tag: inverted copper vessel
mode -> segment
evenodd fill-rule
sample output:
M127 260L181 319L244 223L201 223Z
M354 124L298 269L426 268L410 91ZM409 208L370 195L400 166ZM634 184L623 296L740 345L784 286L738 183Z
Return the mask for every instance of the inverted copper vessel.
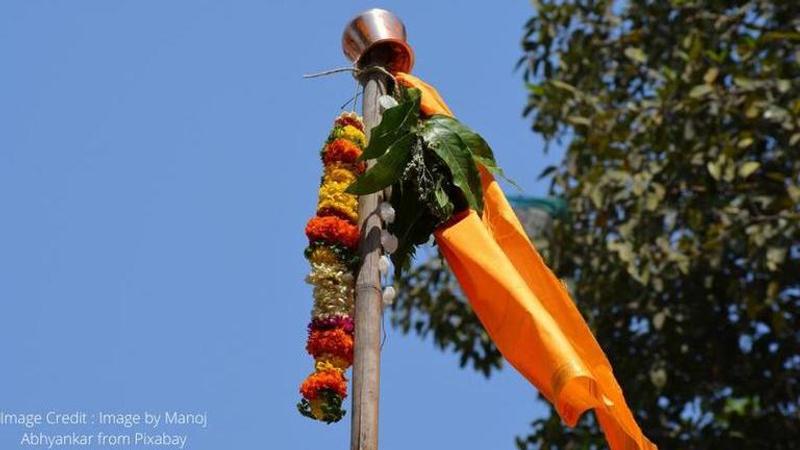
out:
M375 8L363 12L354 18L345 28L342 38L342 45L344 53L349 59L358 65L362 65L365 55L378 48L387 48L390 52L390 61L387 68L393 72L409 72L414 65L414 54L412 49L406 41L406 30L404 24L391 12L383 9Z

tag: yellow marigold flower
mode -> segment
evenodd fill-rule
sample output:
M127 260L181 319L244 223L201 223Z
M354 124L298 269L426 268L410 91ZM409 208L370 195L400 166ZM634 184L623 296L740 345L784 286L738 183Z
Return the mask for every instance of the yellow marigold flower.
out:
M366 138L364 133L357 128L351 125L347 125L343 127L337 127L334 131L334 137L346 139L352 142L361 148L364 148L366 145Z
M320 362L325 362L333 367L343 371L347 369L351 365L349 361L343 358L327 354L325 354L316 360Z
M328 182L320 185L319 191L320 197L324 195L343 194L346 190L349 184L344 182ZM351 196L355 199L355 196L350 194L345 194Z
M318 214L323 215L331 215L338 216L351 222L356 223L358 218L357 205L349 205L344 202L333 200L323 200L318 203Z
M328 247L324 246L320 246L313 249L310 254L308 259L313 263L322 264L320 263L334 264L340 261L334 251Z
M341 358L337 358L328 356L326 356L319 359L315 362L315 370L318 371L332 370L343 371L348 367L347 362ZM341 362L345 364L344 366L341 366Z
M357 196L350 194L344 192L350 183L344 183L330 182L322 185L319 190L319 199L317 209L319 216L333 214L341 216L355 223L358 217L358 201Z
M357 176L352 170L352 167L348 165L340 163L335 163L325 167L325 169L322 184L335 183L343 183L348 186L356 180Z

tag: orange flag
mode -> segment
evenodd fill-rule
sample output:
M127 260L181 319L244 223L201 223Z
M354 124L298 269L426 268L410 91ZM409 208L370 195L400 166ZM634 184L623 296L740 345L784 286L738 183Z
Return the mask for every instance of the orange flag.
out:
M610 364L561 281L552 273L532 244L498 184L488 172L481 167L481 175L484 192L484 212L481 218L473 209L462 213L434 233L442 253L459 282L473 309L503 356L553 404L561 417L570 426L575 426L580 416L589 409L594 409L599 423L612 450L644 449L655 450L656 446L643 435L625 401ZM436 90L412 75L397 72L396 80L403 85L420 89L422 93L421 112L428 116L435 114L453 115Z

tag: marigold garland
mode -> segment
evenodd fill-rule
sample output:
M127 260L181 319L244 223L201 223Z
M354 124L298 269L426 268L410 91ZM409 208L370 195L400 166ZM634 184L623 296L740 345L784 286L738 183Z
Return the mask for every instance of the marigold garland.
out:
M300 388L301 399L297 406L302 415L329 423L339 421L344 415L342 403L347 394L347 380L344 373L353 363L354 325L352 316L354 299L355 270L359 261L355 253L359 243L358 216L358 201L356 196L345 193L346 189L365 168L365 163L358 161L366 142L362 120L354 113L343 113L335 121L321 154L325 168L319 191L316 214L306 225L305 232L310 244L304 251L312 269L305 280L313 286L314 304L312 310L312 319L308 326L308 338L306 349L315 359L314 372L305 379Z

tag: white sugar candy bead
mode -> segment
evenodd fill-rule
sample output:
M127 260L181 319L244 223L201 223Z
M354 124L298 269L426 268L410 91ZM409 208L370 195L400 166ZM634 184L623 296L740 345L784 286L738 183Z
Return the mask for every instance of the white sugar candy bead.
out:
M391 204L387 202L383 202L379 204L378 212L380 217L385 223L389 224L394 222L395 218L395 211Z
M382 301L384 306L390 306L393 302L396 295L396 292L393 286L388 286L384 288L382 295Z
M385 252L392 253L396 251L398 247L398 241L397 237L393 235L386 230L381 230L381 244Z

